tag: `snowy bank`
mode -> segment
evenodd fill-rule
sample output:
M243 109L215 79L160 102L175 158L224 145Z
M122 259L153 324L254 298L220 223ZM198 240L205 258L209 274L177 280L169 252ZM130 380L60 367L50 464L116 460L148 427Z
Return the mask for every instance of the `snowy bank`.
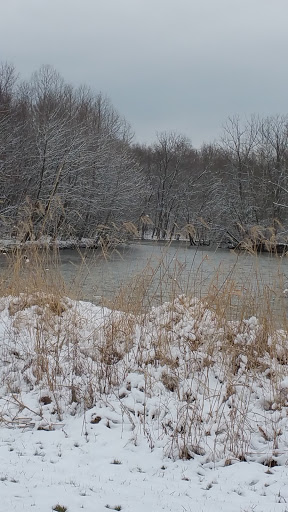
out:
M285 510L288 492L285 486L288 440L287 431L288 393L287 355L288 334L282 330L270 334L254 317L241 322L230 322L218 317L200 301L182 296L139 317L97 307L89 303L77 302L39 293L31 296L7 297L0 299L0 379L1 435L0 454L5 463L0 472L0 484L6 510L26 510L34 504L41 510L50 510L58 503L75 512L81 508L91 511L110 509L133 511L136 505L139 512L167 510L227 511L236 510Z

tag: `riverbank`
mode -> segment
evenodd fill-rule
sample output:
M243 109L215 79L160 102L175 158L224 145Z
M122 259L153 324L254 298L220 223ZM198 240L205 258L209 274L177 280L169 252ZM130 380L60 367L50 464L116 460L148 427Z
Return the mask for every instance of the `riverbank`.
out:
M55 249L59 250L70 249L93 249L102 248L101 244L99 245L97 240L89 238L83 238L80 240L73 239L65 240L52 240L48 238L44 238L36 241L31 241L21 242L17 240L9 239L0 239L0 253L11 252L18 249L23 250L36 249L34 248L43 249ZM130 239L110 246L112 249L119 246L129 244L156 244L160 246L189 247L205 248L211 244L199 244L191 245L190 240L180 239L175 239L171 240L163 239L151 239L132 238ZM212 248L216 249L216 245Z
M1 499L5 510L35 507L47 512L59 505L72 512L83 508L89 512L105 509L147 512L148 507L155 511L195 510L234 512L259 508L262 512L283 511L288 498L286 469L288 448L288 390L287 332L280 330L272 331L269 322L262 324L254 317L231 323L197 299L181 296L159 307L153 307L145 314L125 313L69 299L62 296L38 292L0 299L0 383L1 437L0 454L4 462L0 475Z
M55 250L84 248L95 249L99 247L98 243L95 239L85 238L78 240L73 239L65 240L53 240L46 237L41 239L32 241L20 242L19 240L9 239L0 239L0 253L4 253L11 252L17 250L33 250L37 249L41 250L46 249L51 249Z

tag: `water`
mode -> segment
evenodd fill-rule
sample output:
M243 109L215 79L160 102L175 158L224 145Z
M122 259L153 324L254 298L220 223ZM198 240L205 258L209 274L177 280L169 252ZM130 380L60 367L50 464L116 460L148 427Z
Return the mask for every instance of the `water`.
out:
M206 247L196 248L181 242L175 242L170 245L153 242L140 242L124 246L106 257L98 250L60 250L61 272L68 286L77 290L79 298L101 304L102 298L112 300L119 292L122 286L126 286L126 295L130 295L130 300L134 301L144 288L148 288L152 304L158 304L176 294L185 293L203 298L208 294L221 298L225 288L230 290L234 307L253 291L259 304L268 299L274 312L287 307L283 291L288 285L288 258L265 254L251 255L245 252L237 252ZM5 255L0 255L0 269L5 266ZM255 305L251 303L251 314L255 314Z
M121 287L126 286L126 295L130 295L130 301L136 300L143 288L148 288L152 304L158 304L176 294L184 293L204 298L209 294L220 300L225 290L230 290L232 299L231 307L237 308L239 303L252 294L256 299L256 303L249 306L252 314L257 314L256 308L268 300L275 314L288 306L288 301L283 294L283 290L288 287L288 258L265 254L252 255L248 253L217 249L211 247L196 248L184 243L176 243L168 245L161 243L146 242L132 244L115 251L106 259L101 252L94 251L85 251L81 253L69 250L61 252L61 271L67 283L78 277L82 298L97 303L101 303L101 297L112 299L120 292Z

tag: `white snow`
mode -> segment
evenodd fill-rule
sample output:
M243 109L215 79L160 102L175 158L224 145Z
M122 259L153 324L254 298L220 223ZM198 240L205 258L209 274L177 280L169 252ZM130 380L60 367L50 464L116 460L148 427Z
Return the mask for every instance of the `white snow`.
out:
M67 507L68 512L118 510L129 512L191 511L220 512L283 512L288 510L287 462L288 458L288 375L286 358L288 338L284 331L275 332L264 339L261 326L255 317L242 322L223 322L199 300L182 297L151 310L145 317L135 317L97 307L91 304L37 294L33 296L7 297L0 300L0 511L51 511L57 504Z

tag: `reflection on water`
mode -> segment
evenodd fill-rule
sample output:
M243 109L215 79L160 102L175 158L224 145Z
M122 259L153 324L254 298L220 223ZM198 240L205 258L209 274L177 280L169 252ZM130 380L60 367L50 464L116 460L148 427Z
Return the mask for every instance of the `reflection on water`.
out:
M132 292L134 288L139 292L141 287L149 286L154 305L168 299L171 294L187 293L201 297L211 294L220 297L225 287L229 289L236 302L242 299L252 291L262 302L267 300L266 295L269 291L269 299L275 311L286 306L283 290L288 286L288 258L268 254L254 255L219 249L215 250L211 247L195 248L180 242L169 245L154 242L134 243L121 248L106 257L100 251L86 250L64 250L60 251L61 272L68 286L77 288L79 298L100 304L101 297L112 299L119 291L122 285L127 285L127 290ZM5 256L1 255L0 260L0 267L5 266ZM251 315L255 312L251 304Z

